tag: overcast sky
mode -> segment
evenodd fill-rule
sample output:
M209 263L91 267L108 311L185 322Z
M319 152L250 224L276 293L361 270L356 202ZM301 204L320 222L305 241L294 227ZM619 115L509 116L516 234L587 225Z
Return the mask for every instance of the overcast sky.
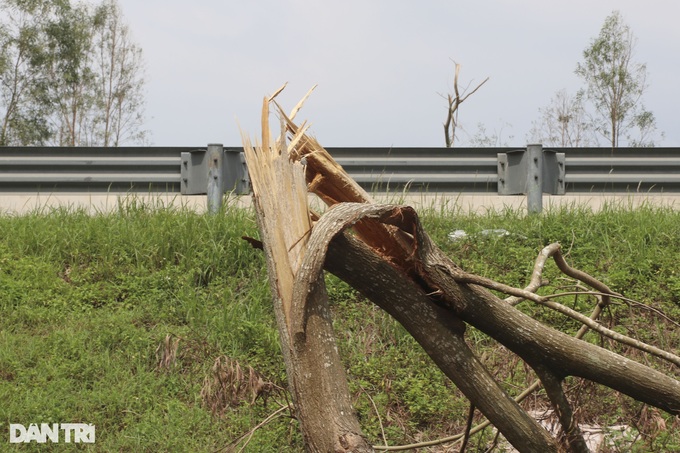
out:
M665 135L662 146L680 146L680 25L680 0L510 0L468 1L345 0L332 2L304 0L192 0L118 0L135 41L143 50L146 64L147 124L153 146L204 146L209 143L241 146L239 126L252 137L258 135L261 100L287 81L289 85L280 98L285 108L290 109L316 83L318 87L297 118L311 121L311 131L324 146L443 146L446 102L440 95L453 91L454 60L462 65L459 86L476 85L489 76L490 80L460 107L460 124L472 136L480 124L510 146L525 146L532 124L557 91L564 89L574 93L583 86L573 70L608 15L618 9L637 37L635 61L647 64L649 87L643 99L645 106L655 114L659 128ZM464 146L467 134L460 134Z

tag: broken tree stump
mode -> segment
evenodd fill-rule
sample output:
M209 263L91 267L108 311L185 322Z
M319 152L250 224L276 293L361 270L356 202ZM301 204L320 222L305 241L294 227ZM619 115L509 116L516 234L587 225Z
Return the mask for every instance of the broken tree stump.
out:
M253 199L267 263L270 284L288 378L305 443L308 451L371 451L351 407L346 378L335 343L323 275L324 269L337 275L400 322L440 368L516 449L523 452L584 451L583 438L573 424L572 410L562 388L564 377L577 376L592 380L674 415L680 414L680 380L598 346L579 339L587 329L675 364L680 364L680 357L605 328L594 321L602 310L599 305L590 317L572 311L548 297L534 293L541 284L533 282L527 289L517 289L465 272L437 247L423 229L417 214L410 206L373 205L368 194L349 177L316 140L306 135L307 126L297 126L293 120L300 104L287 116L276 102L273 96L263 100L261 145L254 146L244 137L244 147L253 188ZM548 392L565 434L566 443L561 445L507 394L466 345L464 338L466 325L474 326L514 352L536 371ZM514 306L519 300L529 300L573 317L585 325L576 339L530 318ZM555 259L559 269L599 291L603 301L619 296L591 276L568 267L559 253L559 243L546 248ZM276 104L282 125L281 137L272 141L269 131L269 105ZM314 193L330 207L322 216L309 213L308 192ZM512 297L504 301L488 289L504 292ZM540 283L541 263L532 279Z
M265 97L262 118L263 139L259 146L252 146L249 140L244 137L244 147L253 189L253 199L267 263L270 284L288 378L297 417L300 423L306 447L311 452L359 452L372 450L363 436L351 404L345 373L336 346L323 276L316 280L303 296L307 309L307 334L304 338L291 336L292 326L291 309L294 303L293 289L296 276L304 270L301 266L312 224L307 204L307 190L301 163L290 162L284 136L275 142L269 139L268 116L269 99Z

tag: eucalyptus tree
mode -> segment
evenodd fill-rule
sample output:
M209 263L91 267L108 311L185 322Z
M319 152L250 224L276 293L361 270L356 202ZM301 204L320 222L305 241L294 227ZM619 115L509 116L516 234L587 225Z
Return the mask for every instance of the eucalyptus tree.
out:
M647 65L633 61L636 39L629 25L624 22L620 12L614 11L605 21L598 35L583 52L583 61L577 64L576 73L587 84L584 93L587 99L592 102L595 112L595 122L597 131L607 138L613 148L619 147L621 137L633 138L635 129L644 138L656 129L653 115L642 106L641 99L647 87Z
M49 82L47 88L48 98L54 107L53 123L56 130L56 144L63 146L78 146L91 144L91 112L95 102L94 89L96 78L91 64L92 58L91 45L92 39L93 21L87 6L82 5L66 5L58 10L55 18L46 27L49 57L46 66Z
M143 142L147 133L142 129L144 118L144 68L141 50L132 40L130 30L124 22L121 10L116 0L105 0L97 6L65 0L0 0L0 9L4 14L0 18L0 102L1 114L0 145L30 145L87 146L92 145L117 146L125 142Z
M680 416L680 383L673 367L680 366L680 356L615 330L598 321L616 300L632 302L592 276L567 264L558 242L546 246L538 253L528 286L519 289L466 271L432 241L413 207L372 203L370 195L353 180L321 145L293 120L304 99L287 115L274 99L283 88L263 99L261 144L254 145L244 134L243 144L253 187L253 203L261 239L243 238L264 252L281 347L293 403L289 407L300 424L307 452L366 452L380 450L412 450L461 439L464 447L471 433L486 426L472 427L475 410L479 410L518 451L539 453L565 451L577 453L589 451L577 417L583 403L567 397L570 377L586 379L673 415ZM323 273L324 269L336 275L397 320L471 403L465 432L442 440L394 447L370 445L353 408L344 363L335 342L333 321ZM470 327L482 332L518 356L538 377L520 396L512 397L469 345L465 332ZM541 385L562 430L554 438L519 403ZM582 323L574 337L516 308L526 300ZM546 282L544 272L548 259L579 289L546 296L537 292ZM562 296L595 295L589 316L557 301ZM283 129L277 140L270 135L270 104L276 105ZM307 195L311 192L330 207L320 216L309 211ZM590 330L601 336L601 340L585 339ZM622 354L635 349L637 354L629 359ZM652 365L652 356L668 363Z
M96 97L94 122L96 127L96 141L103 146L119 146L121 142L130 141L144 142L147 133L142 129L144 118L144 62L141 48L133 42L130 29L124 22L122 12L116 0L105 0L94 11L93 64L96 71L96 84L95 91Z
M0 41L0 146L12 145L44 144L51 134L47 118L49 114L44 99L45 75L43 71L43 65L47 56L46 49L46 40L44 32L45 20L50 14L56 2L51 3L38 1L0 0Z
M540 116L538 120L534 122L532 127L530 141L548 146L567 147L579 147L596 145L596 138L592 122L587 113L584 105L582 96L569 94L564 88L555 94L548 105L539 109Z

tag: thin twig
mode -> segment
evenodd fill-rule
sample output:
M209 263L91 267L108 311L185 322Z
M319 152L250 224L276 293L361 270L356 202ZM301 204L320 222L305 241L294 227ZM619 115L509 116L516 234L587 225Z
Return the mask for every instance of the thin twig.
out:
M490 453L498 444L499 439L500 435L500 431L497 431L495 435L491 445L484 453Z
M471 403L470 406L466 423L466 427L464 433L464 437L460 449L460 453L464 453L468 443L473 420L474 417L475 407L473 403Z
M680 327L680 323L672 319L662 311L630 298L625 297L619 294L605 293L597 291L584 290L580 291L564 291L566 292L552 294L547 297L556 298L571 295L590 295L600 297L608 296L621 301L633 307L653 312L660 317L677 327Z
M539 253L534 265L531 278L529 284L524 289L527 291L534 292L543 286L543 273L547 260L558 251L560 247L560 243L552 243L542 249ZM512 305L516 305L526 299L516 296L512 296L505 299L505 301Z
M521 289L512 287L481 276L460 271L460 272L452 276L457 283L464 283L473 284L533 301L559 312L578 321L604 336L614 340L658 357L680 366L680 358L676 355L614 331L603 326L592 319L572 309L554 301L550 297L540 296L534 293Z
M388 444L382 421L378 408L373 399L370 395L364 388L360 386L360 387L362 391L368 398L372 405L375 412L377 416L382 435L383 441L387 448Z
M239 453L243 451L252 438L252 437L257 430L277 418L281 416L284 411L292 408L289 406L281 406L281 407L268 416L263 421L259 423L248 432L237 439L231 442L223 449L216 450L215 453L222 451L229 451L229 447L234 447L240 443L245 439L245 442L242 446L238 451Z

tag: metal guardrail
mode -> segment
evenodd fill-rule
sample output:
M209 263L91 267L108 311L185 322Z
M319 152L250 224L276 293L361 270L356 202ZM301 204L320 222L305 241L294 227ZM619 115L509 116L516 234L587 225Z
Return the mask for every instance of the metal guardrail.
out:
M551 148L556 151L565 153L566 159L566 192L657 192L680 193L680 148L619 148L614 150L606 148Z
M436 192L494 192L502 194L503 190L499 186L499 155L511 154L518 149L507 148L328 148L328 150L356 181L365 187L379 189L388 188L400 189L407 185L412 189ZM554 151L557 155L564 154L564 193L663 192L680 193L680 148L620 148L613 150L609 148L548 148L543 151Z
M0 192L106 192L151 191L180 192L180 156L182 151L189 151L194 148L127 147L123 148L89 147L0 147Z
M209 161L206 157L207 147L146 147L100 148L0 147L0 193L19 192L171 192L187 194L207 193ZM506 193L504 175L500 164L503 155L513 157L514 148L327 148L331 154L360 185L372 190L402 190L406 187L411 191ZM561 183L566 193L659 192L680 193L680 148L620 148L613 151L606 148L553 148L557 156L564 154L564 172L550 172L542 178L564 178ZM241 147L223 148L224 156L222 190L247 194L249 187ZM548 180L547 187L559 187ZM552 193L563 193L549 189Z
M377 191L408 188L412 190L439 192L497 192L497 154L508 150L497 148L372 148L326 148L329 152L348 173L354 179L365 188Z

